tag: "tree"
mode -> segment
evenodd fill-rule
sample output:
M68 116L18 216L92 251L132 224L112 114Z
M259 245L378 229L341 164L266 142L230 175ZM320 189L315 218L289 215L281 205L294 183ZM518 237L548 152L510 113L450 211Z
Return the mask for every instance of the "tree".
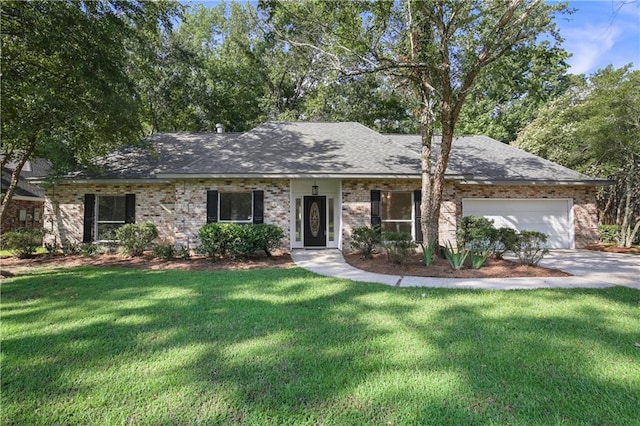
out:
M611 188L601 193L601 205L604 216L601 220L615 223L620 226L619 243L627 247L631 245L640 230L640 71L632 71L630 65L617 69L609 67L599 70L587 79L576 80L571 88L566 93L543 108L536 119L517 136L516 145L528 151L588 174L615 180L616 184Z
M532 70L531 62L512 59L524 53L542 58L555 58L558 38L553 19L553 14L566 8L564 4L549 5L540 0L483 1L431 0L340 2L282 2L265 0L260 3L276 33L292 47L313 50L324 58L325 64L348 76L379 72L403 82L416 99L418 106L415 112L420 123L422 145L421 166L422 188L421 221L424 238L438 241L438 226L446 169L460 113L477 81L486 81L490 78L509 90L509 77ZM442 142L437 152L433 152L432 139L436 126L442 130ZM550 36L548 43L539 42L540 37L546 34Z
M11 161L16 165L9 188L1 203L1 215L5 214L4 206L11 200L21 171L26 161L35 156L52 160L55 170L60 171L77 162L85 162L97 155L104 154L119 144L137 142L141 133L139 114L139 100L134 81L130 78L131 52L145 42L145 35L155 32L160 25L169 25L169 18L177 9L168 2L126 2L102 0L98 1L3 1L0 13L2 24L1 44L3 57L2 64L2 167Z

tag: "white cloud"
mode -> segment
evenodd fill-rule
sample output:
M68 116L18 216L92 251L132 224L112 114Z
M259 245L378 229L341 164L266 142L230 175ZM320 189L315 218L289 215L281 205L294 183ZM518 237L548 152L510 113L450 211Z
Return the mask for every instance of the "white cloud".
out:
M570 72L575 74L588 73L598 68L611 62L607 60L622 32L621 28L613 27L610 25L587 25L581 28L576 28L566 29L562 32L565 39L564 45L565 49L574 55L567 60L570 66Z

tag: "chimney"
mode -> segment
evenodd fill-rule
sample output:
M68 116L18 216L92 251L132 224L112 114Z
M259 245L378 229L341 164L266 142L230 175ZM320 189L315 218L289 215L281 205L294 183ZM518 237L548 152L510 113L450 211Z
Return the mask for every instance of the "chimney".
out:
M214 126L216 126L216 133L224 133L224 125L220 123L218 123Z

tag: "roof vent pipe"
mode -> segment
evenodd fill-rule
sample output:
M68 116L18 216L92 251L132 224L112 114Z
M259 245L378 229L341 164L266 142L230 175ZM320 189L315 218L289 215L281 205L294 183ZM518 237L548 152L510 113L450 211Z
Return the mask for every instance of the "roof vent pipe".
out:
M220 123L218 123L214 126L216 126L216 133L224 133L224 125Z

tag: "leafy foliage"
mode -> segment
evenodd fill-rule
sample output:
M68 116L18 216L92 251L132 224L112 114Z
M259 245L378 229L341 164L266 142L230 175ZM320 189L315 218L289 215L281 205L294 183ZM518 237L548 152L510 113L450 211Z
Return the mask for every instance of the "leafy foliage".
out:
M119 241L120 246L123 253L130 256L142 256L144 250L148 249L153 241L158 237L158 232L155 224L149 222L141 224L126 224L120 227L116 231L116 237Z
M535 231L521 231L518 235L517 241L514 245L513 250L520 262L529 265L537 265L542 258L550 251L543 246L547 241L547 235L543 233Z
M270 224L249 224L243 225L232 223L209 223L200 228L198 235L201 245L198 250L208 255L213 261L220 257L245 257L260 250L265 252L270 257L273 250L281 245L281 242L284 237L284 233L281 228L276 225Z
M425 244L421 242L420 245L422 249L422 256L425 266L430 266L433 260L433 257L435 249L435 240L431 239L427 244Z
M450 243L443 247L443 251L446 259L451 267L455 270L458 270L462 268L467 257L470 251L465 248L458 248L458 250L455 250Z
M409 234L400 232L386 232L382 234L382 239L381 243L387 254L389 260L393 263L400 264L411 254L415 251L416 245Z
M381 233L379 227L371 227L365 226L361 227L358 227L353 230L350 246L356 250L366 258L370 258L375 248L381 241Z
M485 263L487 259L491 253L491 250L484 248L485 249L472 247L469 251L468 257L470 264L473 269L480 269Z
M601 218L602 222L620 225L620 243L629 247L640 228L640 138L640 71L631 71L630 65L618 69L610 67L599 70L588 78L577 79L566 93L550 103L539 112L537 118L519 134L516 145L528 151L592 176L614 179L617 183L612 187L601 191L599 196L600 206L604 214Z
M502 259L504 255L507 251L513 251L514 246L518 240L518 235L517 231L511 228L506 227L502 227L497 230L497 240L493 247L493 253L497 259Z
M459 247L466 247L471 246L485 249L492 248L498 239L498 233L496 229L493 225L494 221L481 216L464 216L458 222L456 232L457 243Z
M32 228L19 228L13 231L3 233L0 239L2 249L8 249L17 257L21 259L27 258L33 256L38 248L42 246L42 241L45 234L44 229Z

